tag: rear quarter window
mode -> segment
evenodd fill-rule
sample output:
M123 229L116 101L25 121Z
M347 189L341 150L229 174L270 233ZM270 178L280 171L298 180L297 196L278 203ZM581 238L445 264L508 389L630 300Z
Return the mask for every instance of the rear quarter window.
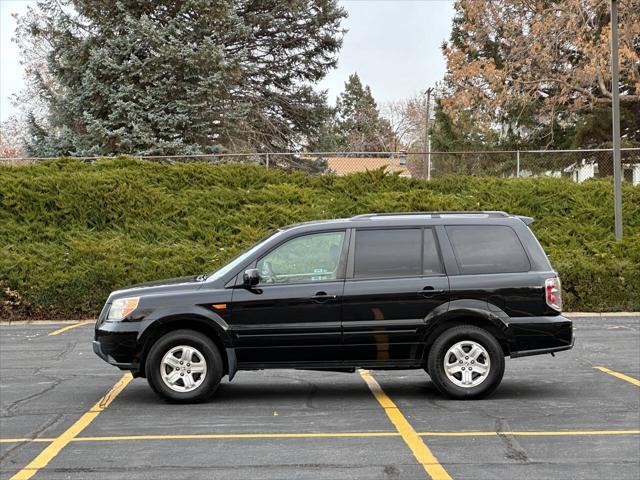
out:
M483 226L467 225L469 226L449 226L445 227L453 248L461 274L506 273L525 272L530 270L531 266L523 246L512 227L487 225Z

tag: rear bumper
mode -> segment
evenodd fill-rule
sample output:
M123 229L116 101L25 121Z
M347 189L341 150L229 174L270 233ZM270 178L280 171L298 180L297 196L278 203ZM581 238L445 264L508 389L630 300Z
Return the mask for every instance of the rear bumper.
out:
M552 353L571 349L574 345L575 341L572 321L561 315L555 316L531 317L514 317L509 320L510 356L513 358Z
M562 346L546 348L531 350L527 350L516 352L511 352L511 358L515 358L529 356L545 354L551 354L556 352L568 350L574 347L575 339L575 335L572 339L571 344L567 346Z

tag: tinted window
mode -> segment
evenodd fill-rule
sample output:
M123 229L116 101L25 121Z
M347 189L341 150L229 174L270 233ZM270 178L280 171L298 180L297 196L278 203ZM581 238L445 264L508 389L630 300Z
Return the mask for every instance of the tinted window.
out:
M257 266L261 273L261 283L302 283L332 280L336 279L344 238L344 232L328 232L297 237L276 248L258 261Z
M437 243L434 230L430 229L424 229L424 244L423 267L423 275L429 275L444 273L438 252Z
M421 275L421 261L422 237L420 229L392 229L388 230L360 230L356 232L354 264L354 277L359 278L386 277L416 276Z
M462 274L491 273L503 273L528 271L531 267L522 245L513 229L505 226L447 226L446 230L452 244Z

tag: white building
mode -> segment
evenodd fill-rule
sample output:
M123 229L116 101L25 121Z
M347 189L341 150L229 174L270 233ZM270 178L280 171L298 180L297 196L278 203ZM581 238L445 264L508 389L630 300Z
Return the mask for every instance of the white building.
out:
M573 181L577 183L581 183L589 179L594 177L598 172L598 165L596 161L583 159L581 161L573 164L565 168L564 172L568 173Z

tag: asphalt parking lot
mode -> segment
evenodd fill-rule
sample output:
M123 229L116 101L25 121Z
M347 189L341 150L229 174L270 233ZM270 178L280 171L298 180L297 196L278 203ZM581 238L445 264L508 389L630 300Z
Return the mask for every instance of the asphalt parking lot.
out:
M350 374L279 370L239 373L231 384L225 379L213 401L201 405L167 405L156 397L143 379L132 380L91 353L92 325L0 325L0 478L75 479L245 478L260 479L352 478L557 479L640 479L640 317L575 318L577 341L575 349L555 355L508 360L503 383L491 398L479 401L451 401L440 397L423 371L397 371Z

